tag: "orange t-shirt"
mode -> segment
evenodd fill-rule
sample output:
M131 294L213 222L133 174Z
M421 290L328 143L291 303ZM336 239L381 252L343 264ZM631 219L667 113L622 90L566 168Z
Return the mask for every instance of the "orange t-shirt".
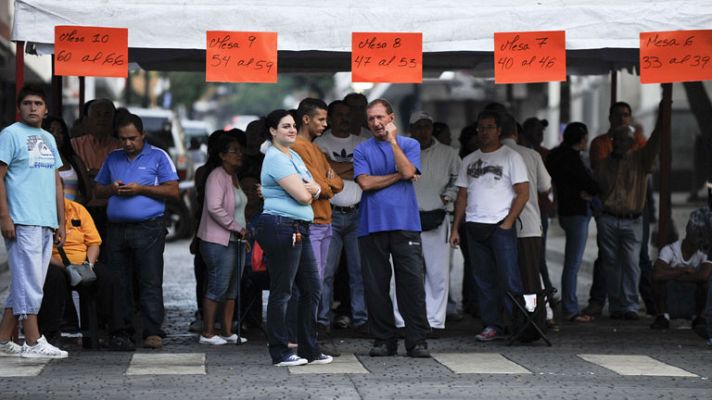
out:
M330 167L325 155L318 146L298 135L296 142L291 147L302 159L315 180L321 188L320 198L312 202L312 206L314 214L314 224L330 224L332 221L332 216L331 207L329 199L342 190L344 185L343 180L336 174L330 179L326 176Z
M63 247L69 261L73 264L82 264L86 259L88 246L99 245L103 242L90 215L84 206L78 203L64 198L66 239ZM60 259L60 255L55 246L53 250L52 258Z

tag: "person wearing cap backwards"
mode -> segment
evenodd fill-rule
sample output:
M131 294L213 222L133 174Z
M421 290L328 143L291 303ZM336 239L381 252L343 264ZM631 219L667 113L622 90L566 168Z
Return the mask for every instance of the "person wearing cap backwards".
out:
M652 168L660 148L660 111L655 128L648 142L640 149L635 149L634 130L627 123L611 131L612 143L612 150L609 156L597 163L594 172L594 177L598 182L601 190L602 214L597 218L599 253L599 261L604 271L611 319L638 320L638 286L640 275L639 257L643 235L643 221L642 214L645 204L648 181L647 176Z
M373 137L358 145L354 151L354 176L363 193L359 214L359 246L361 255L364 284L371 333L374 338L374 344L369 353L370 356L395 356L397 352L397 335L392 302L389 296L390 283L392 274L390 260L392 256L396 280L396 294L405 322L405 343L408 357L430 357L425 338L429 330L425 302L423 254L420 233L421 228L417 200L412 182L420 177L420 146L416 140L398 135L392 106L385 99L377 99L367 105L367 118Z
M415 111L409 119L411 137L420 142L420 152L422 177L413 183L420 212L422 232L421 233L423 253L425 261L425 295L428 321L432 329L444 329L446 316L449 284L449 274L450 254L447 242L448 232L448 223L446 206L454 201L458 191L454 183L460 168L461 162L454 148L442 144L433 137L433 119L427 112Z

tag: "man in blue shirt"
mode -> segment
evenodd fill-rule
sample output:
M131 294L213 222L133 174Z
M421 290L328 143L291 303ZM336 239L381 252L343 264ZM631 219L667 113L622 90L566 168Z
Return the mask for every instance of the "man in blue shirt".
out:
M164 316L162 287L163 267L163 254L165 243L165 224L163 216L167 199L177 199L179 194L176 169L166 152L145 142L142 120L137 116L129 113L116 123L116 133L123 147L110 153L96 177L96 196L108 199L107 215L109 222L107 238L107 264L116 273L117 287L123 300L124 326L120 331L112 332L111 347L115 350L131 351L135 348L128 335L132 333L133 305L131 277L135 275L138 281L140 305L142 313L144 348L161 348L161 337L165 336L161 328Z
M420 235L421 226L413 182L420 174L420 146L416 140L399 136L393 122L395 117L391 106L386 100L378 99L371 102L367 108L368 124L374 137L358 145L354 152L354 177L363 191L359 218L359 246L361 255L365 290L371 333L375 340L369 355L374 356L392 356L397 354L397 337L392 304L389 294L391 275L390 259L392 255L396 279L396 294L400 310L405 322L405 341L407 354L412 357L430 357L427 347L426 338L429 327L426 314L424 284L424 266Z

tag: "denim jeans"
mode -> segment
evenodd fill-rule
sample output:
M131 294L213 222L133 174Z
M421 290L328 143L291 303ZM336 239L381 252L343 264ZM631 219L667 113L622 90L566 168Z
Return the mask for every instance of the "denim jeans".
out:
M638 286L640 275L639 259L643 233L642 218L630 219L619 218L604 214L598 218L598 231L600 246L601 264L606 273L606 284L608 296L610 313L625 312L629 311L637 312L639 308L638 299Z
M123 330L127 333L133 333L133 317L134 311L133 298L133 275L136 274L139 292L139 299L143 325L142 338L150 336L166 336L161 328L165 315L162 290L164 261L163 256L166 232L165 223L162 218L135 223L109 223L106 242L107 246L107 265L115 275L117 281L116 286L122 300L122 309Z
M238 294L238 286L245 258L245 246L244 242L238 241L230 241L227 246L200 240L200 253L206 264L207 270L207 278L205 292L205 298L217 302L227 299L234 300Z
M497 329L501 333L503 329L502 313L506 309L507 314L511 317L513 303L506 296L505 291L510 291L514 296L523 294L523 288L521 276L518 264L517 236L515 228L505 230L497 226L492 234L487 239L480 241L474 239L476 233L470 223L466 223L468 234L467 244L470 255L474 277L477 285L481 318L485 326Z
M310 239L319 273L320 280L323 280L325 267L328 257L328 253L333 233L332 232L332 224L312 224L310 227Z
M318 315L318 323L329 326L332 321L331 309L332 303L334 278L339 265L342 248L346 253L347 265L351 298L352 322L355 327L367 323L368 317L364 295L364 284L357 238L358 222L358 210L350 212L333 211L332 235L323 278L321 298Z
M561 280L561 287L562 309L565 317L570 317L578 314L579 310L578 301L576 292L577 288L577 275L580 268L584 251L586 247L590 217L588 216L559 216L559 222L565 233L566 238L564 263Z
M320 295L320 282L312 246L309 240L309 224L288 218L262 213L257 224L255 237L262 247L270 279L270 291L267 309L267 319L266 324L271 358L275 364L293 352L287 345L290 338L286 321L288 303L292 295L293 286L297 287L300 295L297 313L297 326L296 331L298 347L298 355L310 361L318 357L320 353L316 339L316 313ZM297 230L301 235L301 241L294 243L293 238Z

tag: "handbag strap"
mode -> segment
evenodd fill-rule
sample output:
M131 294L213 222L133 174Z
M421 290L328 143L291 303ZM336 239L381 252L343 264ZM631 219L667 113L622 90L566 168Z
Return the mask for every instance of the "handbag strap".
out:
M63 263L65 267L70 265L71 263L67 256L65 250L64 252L63 246L58 246L57 249L59 253Z

